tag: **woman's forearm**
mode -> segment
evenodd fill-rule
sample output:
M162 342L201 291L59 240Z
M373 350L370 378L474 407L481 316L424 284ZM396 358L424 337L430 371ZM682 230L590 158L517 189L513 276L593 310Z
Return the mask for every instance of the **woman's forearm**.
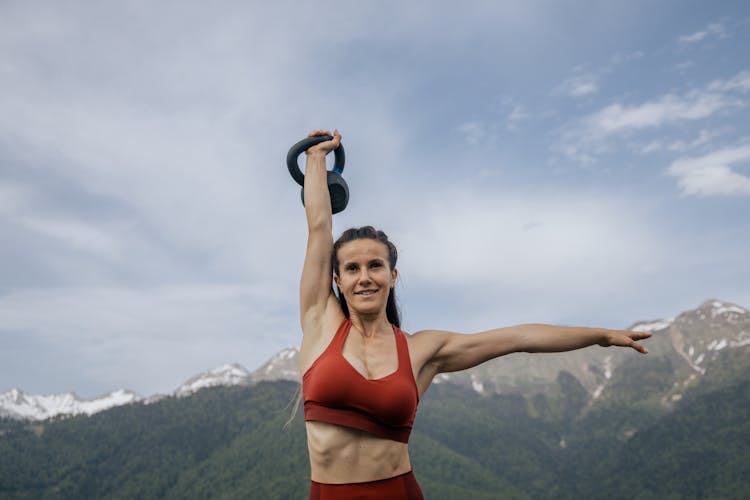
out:
M315 153L307 154L304 187L304 200L309 230L322 229L330 232L332 225L332 212L330 198L327 181L327 173L325 155L322 153Z
M560 352L574 350L596 344L607 345L607 329L598 328L559 326L539 324L526 324L513 327L520 330L520 339L519 351L528 352Z

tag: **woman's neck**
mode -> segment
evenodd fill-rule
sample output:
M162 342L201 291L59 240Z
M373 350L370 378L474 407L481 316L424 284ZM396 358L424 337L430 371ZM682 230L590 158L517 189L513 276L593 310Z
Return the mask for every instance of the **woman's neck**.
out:
M356 313L350 312L350 318L353 325L363 337L371 338L377 335L378 333L386 331L390 329L390 324L384 311L376 315L361 315Z

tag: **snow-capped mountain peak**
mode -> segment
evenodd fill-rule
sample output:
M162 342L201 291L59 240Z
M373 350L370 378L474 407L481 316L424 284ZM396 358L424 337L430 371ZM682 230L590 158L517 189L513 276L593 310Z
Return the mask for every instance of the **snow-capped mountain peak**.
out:
M253 383L263 380L287 380L300 381L301 377L299 370L299 349L293 346L289 346L275 355L267 362L251 374L251 379Z
M248 383L250 374L245 368L236 363L223 365L195 376L191 378L181 385L173 394L178 397L183 397L194 393L201 389L209 387L222 386L240 385Z
M725 315L730 317L750 314L748 310L734 304L723 302L716 300L712 300L704 303L701 307L701 309L708 309L710 315L712 319L721 315Z
M74 393L65 393L50 395L32 395L15 388L0 395L0 417L29 420L43 420L61 415L72 416L82 414L91 415L114 407L137 402L147 404L160 400L164 395L155 395L145 398L131 391L122 389L111 392L101 397L88 400L81 399ZM188 396L204 388L219 386L248 385L254 382L250 372L237 363L223 365L199 374L186 381L170 395L178 397ZM256 370L253 375L263 371L265 375L264 379L272 379L285 378L276 376L274 366L285 366L290 363L296 364L296 348L288 348L275 355L265 366L271 369Z
M87 400L82 399L73 393L67 393L51 395L31 395L17 389L13 389L0 395L0 415L16 418L35 420L42 420L63 414L68 415L86 414L90 415L106 409L143 400L143 398L134 392L126 390L117 390L98 398Z

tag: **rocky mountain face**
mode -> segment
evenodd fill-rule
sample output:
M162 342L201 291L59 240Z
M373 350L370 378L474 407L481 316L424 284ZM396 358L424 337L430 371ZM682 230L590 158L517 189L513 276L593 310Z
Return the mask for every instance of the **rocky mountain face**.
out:
M648 357L629 349L592 347L567 353L514 353L465 371L439 375L433 383L452 382L482 394L554 394L559 388L559 374L564 371L570 374L587 390L590 405L608 397L608 391L617 386L622 395L624 384L636 374L642 379L649 374L656 382L649 385L653 398L666 407L681 399L684 390L702 380L711 366L716 366L723 354L730 351L738 353L739 362L745 359L750 343L750 311L737 305L717 300L708 300L695 309L684 312L673 318L635 322L629 329L652 332L654 336L645 342L649 350ZM0 415L26 419L40 420L63 414L95 413L114 406L136 402L147 403L166 396L158 395L145 398L129 391L120 390L94 400L82 400L71 394L48 396L29 395L15 389L0 395ZM285 380L300 381L298 349L290 346L275 355L261 367L251 372L237 364L225 365L192 377L173 392L171 396L182 397L195 393L203 388L221 385L251 385L263 380Z
M706 367L716 360L721 350L741 348L750 344L750 313L740 306L716 300L708 300L695 309L684 312L673 318L635 322L628 329L652 332L652 337L644 342L650 351L647 357L629 349L593 346L577 351L562 353L516 353L489 362L467 371L440 375L440 379L472 387L479 392L512 393L547 392L561 371L566 371L575 376L588 391L592 399L602 397L615 380L628 375L619 372L629 369L630 365L647 366L651 362L655 366L667 363L670 367L670 381L674 387L668 391L667 397L679 399L680 387L690 384L706 373Z
M252 384L263 380L290 380L299 382L301 378L299 367L299 350L295 347L289 346L275 355L262 366L250 374L249 379Z

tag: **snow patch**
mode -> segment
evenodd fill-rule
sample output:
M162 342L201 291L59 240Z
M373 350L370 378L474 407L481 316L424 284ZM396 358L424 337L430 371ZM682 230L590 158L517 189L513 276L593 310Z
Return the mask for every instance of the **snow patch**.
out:
M601 394L602 393L604 388L604 384L600 384L594 391L592 397L593 399L597 399Z
M610 379L612 375L612 356L610 355L605 357L604 362L604 374L606 379Z
M707 349L711 351L717 351L721 350L725 348L729 345L729 342L725 339L715 339L708 344Z
M178 397L183 397L194 393L202 389L210 387L239 385L244 383L248 380L250 373L243 367L237 364L226 364L198 375L188 380L175 391L174 395Z
M730 341L730 347L741 347L750 344L750 334L742 330L737 336L737 340Z
M663 330L671 326L675 319L674 317L669 319L638 323L630 329L634 331L647 332L653 332Z
M471 374L472 386L475 391L481 394L483 394L485 390L482 382L478 380L475 374Z
M718 301L713 301L711 305L712 306L711 313L712 318L722 314L731 313L744 314L748 314L748 311L738 306L730 304L725 304Z
M293 346L289 346L272 357L271 362L275 361L288 360L293 359L299 352L297 348Z

